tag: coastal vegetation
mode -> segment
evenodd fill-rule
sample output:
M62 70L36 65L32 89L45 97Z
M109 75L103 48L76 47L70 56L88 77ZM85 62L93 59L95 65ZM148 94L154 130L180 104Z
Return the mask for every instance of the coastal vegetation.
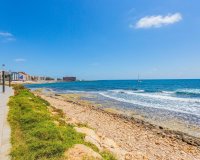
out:
M114 156L109 152L105 151L101 153L96 146L90 143L84 141L85 135L76 131L72 125L65 123L65 118L62 110L57 109L51 106L49 103L38 96L35 95L21 85L16 85L12 88L16 91L14 96L10 98L9 105L10 109L9 111L8 120L11 126L11 144L12 142L11 156L13 160L46 160L44 159L53 160L57 160L68 159L64 156L66 152L76 144L82 144L89 147L102 156L104 160L115 160Z

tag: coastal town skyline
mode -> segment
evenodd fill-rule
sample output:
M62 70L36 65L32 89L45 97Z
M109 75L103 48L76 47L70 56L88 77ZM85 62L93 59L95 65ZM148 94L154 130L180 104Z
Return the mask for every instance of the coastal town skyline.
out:
M45 83L52 82L68 82L79 81L76 77L68 76L58 77L54 78L56 77L45 76L31 75L25 72L20 72L6 71L5 69L1 69L3 70L0 70L0 85L4 80L4 82L8 81L14 83L19 82L24 83L22 82L27 83L43 83L47 82Z
M137 79L139 73L142 79L195 79L200 78L200 65L199 61L200 57L199 53L200 47L200 35L199 8L200 2L196 0L188 1L184 0L180 0L164 2L159 0L151 1L134 1L127 0L122 2L120 1L93 1L89 0L85 1L59 1L51 0L47 3L38 0L34 1L28 1L23 0L19 2L10 0L1 2L0 11L1 22L0 29L0 64L6 64L6 69L13 71L23 71L33 75L56 77L61 77L67 75L75 76L81 79L89 80L108 79Z

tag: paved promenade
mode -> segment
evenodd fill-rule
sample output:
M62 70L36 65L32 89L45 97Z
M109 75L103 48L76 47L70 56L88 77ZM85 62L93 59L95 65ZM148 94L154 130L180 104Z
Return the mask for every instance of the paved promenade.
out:
M8 160L10 159L9 155L9 151L11 146L10 141L10 127L7 121L8 108L7 104L9 100L9 97L13 95L14 93L12 88L6 87L6 91L3 95L2 90L2 86L0 86L0 160Z

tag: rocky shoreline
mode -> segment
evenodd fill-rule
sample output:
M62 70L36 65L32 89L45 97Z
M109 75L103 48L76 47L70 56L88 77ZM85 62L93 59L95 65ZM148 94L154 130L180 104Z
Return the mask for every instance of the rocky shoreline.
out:
M140 125L140 127L144 127L144 128L152 131L156 133L155 134L162 136L160 137L164 137L166 136L170 138L174 138L182 141L188 143L186 144L193 145L199 147L200 147L200 138L195 137L186 133L179 131L172 130L165 128L161 126L156 125L134 117L130 117L126 116L123 114L119 114L110 112L105 110L101 108L98 108L92 105L89 105L90 109L96 110L98 112L102 112L103 114L107 114L110 116L112 116L117 119L118 118L124 121L124 123L126 123L131 122L131 123ZM72 103L76 105L82 105L81 103L73 101L69 101L67 102ZM61 95L56 95L59 96Z
M91 127L94 128L97 133L105 136L115 141L121 150L126 151L127 153L124 159L170 159L179 160L183 159L187 160L192 159L196 160L200 159L200 139L178 131L174 131L164 128L160 126L157 126L136 118L130 118L120 114L108 112L89 103L83 103L83 101L77 98L65 97L60 95L52 94L47 94L36 93L49 102L55 107L63 110L67 117L74 119L79 122L86 124Z
M135 124L133 125L137 124L141 126L139 127L144 127L144 128L152 131L156 133L155 134L162 136L160 137L165 137L165 136L170 138L174 138L182 141L188 143L186 144L193 145L199 147L200 147L200 139L196 137L190 135L186 133L179 131L171 130L158 125L152 124L143 120L135 118L136 117L131 117L131 118L121 114L118 114L106 111L100 108L96 108L94 107L93 109L103 113L103 114L107 114L112 115L112 116L120 119L124 121L124 123L128 123L129 122ZM76 104L79 105L81 104Z

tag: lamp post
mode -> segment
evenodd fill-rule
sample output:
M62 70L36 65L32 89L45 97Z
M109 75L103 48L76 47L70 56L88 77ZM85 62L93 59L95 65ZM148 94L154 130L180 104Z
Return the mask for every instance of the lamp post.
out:
M2 67L2 79L3 77L2 90L4 94L5 91L5 71L4 70L5 64L3 64Z
M9 87L11 87L11 83L12 79L11 75L12 73L10 69L9 71Z

